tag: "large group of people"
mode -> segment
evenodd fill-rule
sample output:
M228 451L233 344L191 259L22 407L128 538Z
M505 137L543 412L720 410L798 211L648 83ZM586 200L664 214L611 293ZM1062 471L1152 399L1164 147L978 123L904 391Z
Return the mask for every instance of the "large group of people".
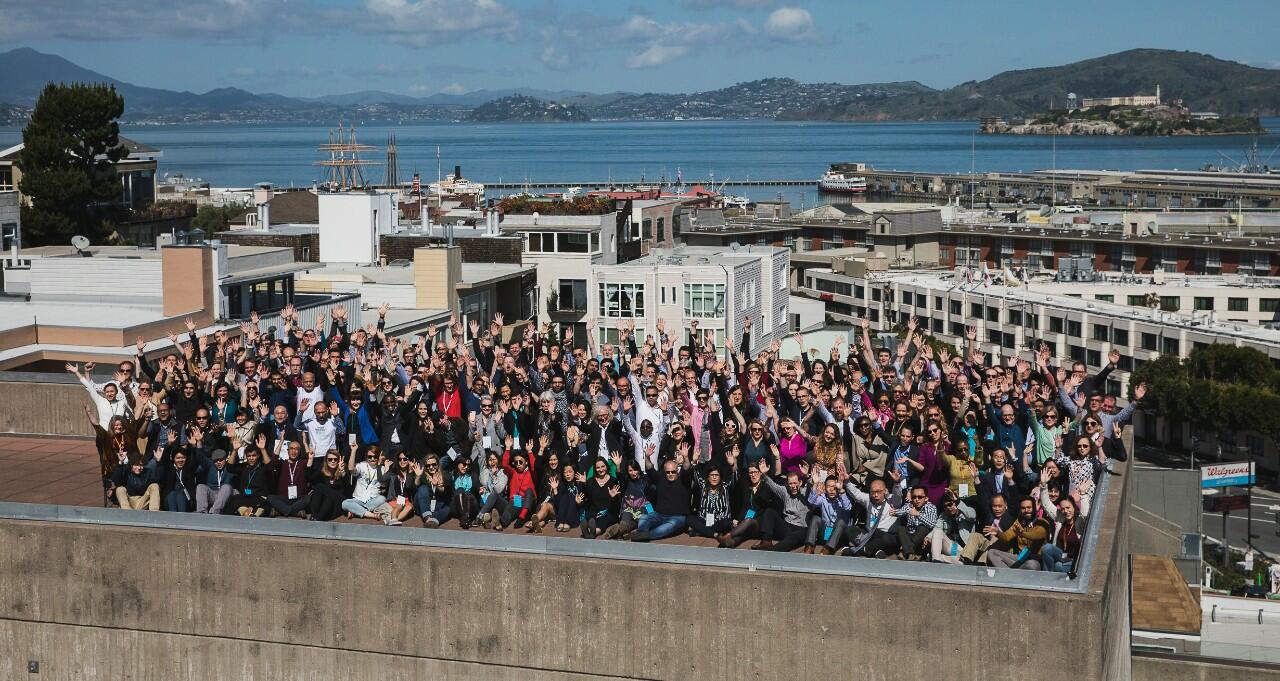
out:
M710 539L721 547L971 564L1072 573L1108 460L1127 458L1119 435L1146 387L1138 384L1124 409L1104 387L1118 354L1095 376L1081 363L1057 367L1043 345L1025 359L988 360L970 328L960 350L937 344L908 320L893 347L873 346L866 320L847 348L839 339L822 358L798 334L751 353L752 320L746 317L738 349L718 352L714 331L657 326L654 333L640 338L631 322L620 329L617 344L598 343L593 323L582 340L549 324L458 321L403 341L384 333L385 305L376 324L353 329L342 306L303 329L293 308L284 308L280 333L260 330L256 314L235 333L198 334L189 319L187 339L171 334L172 351L153 362L139 349L106 383L95 383L91 367L67 366L83 383L91 400L85 411L97 434L105 502L130 509L332 520L344 517L474 530L573 533L586 539L652 541L687 535Z

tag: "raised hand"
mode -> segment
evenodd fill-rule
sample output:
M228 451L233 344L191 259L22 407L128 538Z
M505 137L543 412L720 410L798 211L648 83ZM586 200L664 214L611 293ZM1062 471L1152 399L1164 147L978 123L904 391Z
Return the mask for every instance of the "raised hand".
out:
M196 325L192 317L189 316L184 319L184 325L189 332L194 332L196 328Z

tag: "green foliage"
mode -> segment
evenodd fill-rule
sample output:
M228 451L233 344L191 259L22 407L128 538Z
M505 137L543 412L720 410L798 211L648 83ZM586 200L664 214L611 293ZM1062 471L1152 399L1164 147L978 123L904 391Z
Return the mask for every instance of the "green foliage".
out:
M23 134L24 148L18 160L22 173L20 189L33 203L23 209L24 241L32 245L65 244L74 234L82 234L93 240L106 236L103 224L113 211L111 204L121 192L114 165L128 153L120 146L118 120L124 110L123 99L112 86L75 83L69 85L49 83L43 90Z
M192 229L200 229L208 235L227 229L231 222L246 214L249 210L246 204L234 204L223 206L206 205L200 206L191 224Z
M1266 355L1254 349L1217 344L1194 349L1185 361L1170 355L1164 355L1134 370L1130 385L1146 383L1149 391L1143 403L1176 422L1188 422L1202 429L1230 435L1250 431L1274 437L1280 433L1280 373Z
M542 215L602 215L614 211L613 201L607 197L581 196L569 200L540 199L526 195L511 195L500 200L498 208L501 213L525 215L537 212Z

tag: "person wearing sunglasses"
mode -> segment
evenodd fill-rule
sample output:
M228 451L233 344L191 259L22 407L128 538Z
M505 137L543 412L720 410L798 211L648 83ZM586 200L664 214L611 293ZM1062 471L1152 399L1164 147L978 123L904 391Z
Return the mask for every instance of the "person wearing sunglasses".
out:
M350 487L347 466L337 449L330 449L324 456L320 468L309 467L306 474L308 483L312 490L308 496L307 517L314 521L331 521L340 515L343 503L350 494Z
M364 459L351 466L355 476L355 485L351 497L342 502L342 508L352 516L358 518L377 519L389 526L400 525L401 521L395 518L384 494L391 474L391 470L384 470L379 459L379 449L375 446L370 446L364 449ZM360 449L359 445L351 444L349 462L355 462Z
M908 502L893 511L899 517L896 528L899 549L903 558L907 560L918 560L922 555L926 538L933 530L937 522L938 514L936 506L930 501L926 487L922 485L915 485L909 491Z
M922 550L927 550L931 559L936 562L958 565L962 563L960 553L975 530L977 514L971 506L961 500L949 490L943 497L941 506L934 527L922 544Z

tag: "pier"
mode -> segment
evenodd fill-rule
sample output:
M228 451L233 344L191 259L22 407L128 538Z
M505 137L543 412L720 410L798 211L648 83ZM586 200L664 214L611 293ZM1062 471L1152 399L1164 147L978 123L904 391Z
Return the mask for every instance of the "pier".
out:
M674 186L667 182L652 182L640 181L632 182L615 180L611 182L606 181L554 182L482 182L487 189L535 189L540 190L573 187L581 187L592 190L599 190L627 186ZM813 179L738 180L685 180L681 184L688 187L698 185L723 187L816 186L817 181Z

